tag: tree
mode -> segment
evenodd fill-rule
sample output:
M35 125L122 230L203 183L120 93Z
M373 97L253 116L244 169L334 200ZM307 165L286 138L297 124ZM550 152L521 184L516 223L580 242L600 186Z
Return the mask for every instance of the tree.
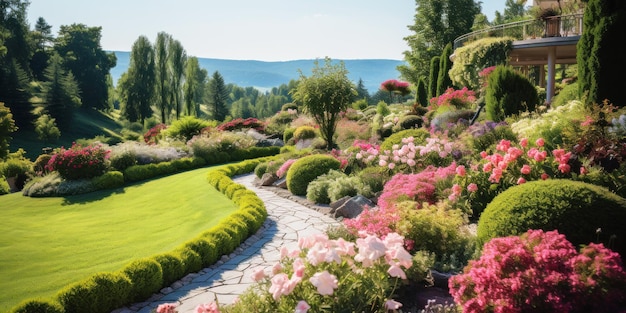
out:
M13 119L10 109L4 105L4 103L0 102L0 160L4 159L8 156L9 150L10 134L18 129L17 128Z
M45 142L54 141L58 140L58 138L62 135L59 129L56 125L55 119L50 117L51 116L47 114L43 114L36 120L35 125L35 131L37 135L38 139L39 139Z
M453 52L452 44L448 43L442 52L440 60L437 83L437 95L444 94L445 90L452 86L452 82L449 75L449 72L452 66L452 62L450 60L450 56Z
M73 24L69 26L64 25L60 27L59 34L56 41L55 50L64 59L64 65L75 77L81 92L81 99L83 104L87 107L102 110L109 110L108 97L107 77L111 68L115 66L117 61L114 53L108 53L103 50L100 45L102 27L88 27L83 24Z
M126 119L132 122L139 121L143 122L147 118L151 117L153 113L151 105L154 98L155 90L156 72L155 65L154 50L148 38L144 36L140 36L133 44L130 57L130 62L128 70L123 76L118 83L121 96L123 101L122 114Z
M35 29L31 32L31 36L34 43L34 53L30 61L30 69L34 78L37 80L44 80L44 72L52 53L51 50L52 50L51 46L54 39L51 32L52 26L47 23L43 17L39 17L35 25Z
M303 106L308 113L312 115L317 124L319 125L322 138L327 142L327 148L331 149L336 147L333 138L341 112L348 108L356 94L354 86L347 76L348 73L343 62L334 65L329 57L325 58L324 66L320 67L319 63L316 59L311 76L307 77L300 71L300 76L298 84L292 95L295 102Z
M72 120L72 113L73 109L81 105L80 92L78 85L72 73L65 70L63 66L61 57L55 53L50 60L50 64L45 71L45 78L46 80L43 84L43 97L44 112L48 114L57 121L57 125L62 129L69 127Z
M428 105L427 91L426 84L423 78L420 78L418 81L417 88L416 86L417 91L416 96L416 100L419 105L423 107L427 107Z
M357 99L364 99L369 102L370 95L369 94L368 90L365 88L363 80L360 77L359 79L356 88L357 95Z
M480 4L472 0L416 0L417 7L413 25L409 25L409 29L414 33L404 38L411 50L404 52L405 61L409 64L398 66L398 69L402 75L402 77L411 83L416 84L419 77L428 77L429 63L434 56L441 55L442 51L446 44L453 42L455 38L471 31L474 21L475 15L479 14L481 10Z
M217 71L215 71L212 76L211 80L209 81L208 96L208 103L211 108L212 116L213 119L219 121L223 121L226 117L229 111L227 107L227 100L229 96L229 93L224 82L222 75Z
M436 56L431 59L429 76L428 85L428 99L438 96L437 91L437 83L439 74L440 64L440 56Z
M626 88L626 82L623 78L623 74L626 70L626 62L620 48L622 44L620 38L624 38L623 31L626 27L626 2L619 0L589 0L585 9L583 20L583 33L577 45L578 76L579 94L581 98L586 97L588 103L600 103L607 99L611 102L622 106L626 101L626 96L624 92Z
M166 124L170 113L169 109L170 107L169 103L170 99L169 94L169 89L168 62L169 55L168 52L170 43L173 39L170 35L164 32L161 32L157 34L154 51L155 50L156 81L155 87L156 89L156 105L160 113L162 123Z
M199 116L199 110L198 91L204 83L205 79L199 80L200 74L201 68L200 70L198 59L195 57L190 57L187 61L185 69L185 80L183 88L184 92L184 114L191 116Z
M172 105L176 115L176 119L179 119L183 108L182 105L182 86L187 60L187 54L179 40L172 40L168 48L170 73L171 77L171 96L172 100L171 105Z

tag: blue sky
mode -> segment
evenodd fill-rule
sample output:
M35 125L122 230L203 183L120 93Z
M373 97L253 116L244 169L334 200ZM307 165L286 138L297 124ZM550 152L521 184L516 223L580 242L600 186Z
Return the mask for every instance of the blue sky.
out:
M28 18L32 26L40 15L52 26L55 36L60 26L76 23L102 27L102 47L106 50L130 51L133 43L140 35L145 35L153 42L158 32L164 31L179 40L190 56L227 59L246 60L280 61L329 57L336 59L388 59L403 60L403 51L409 49L403 38L411 33L406 27L414 23L415 0L262 0L229 0L225 1L207 0L97 0L32 0L28 10ZM482 5L484 13L491 19L496 10L503 11L505 0L484 0Z

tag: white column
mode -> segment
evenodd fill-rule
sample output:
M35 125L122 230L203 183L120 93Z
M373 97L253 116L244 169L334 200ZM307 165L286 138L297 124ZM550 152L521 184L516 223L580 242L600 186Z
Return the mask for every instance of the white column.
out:
M548 48L548 61L547 68L548 72L547 74L546 99L546 103L550 103L553 96L554 96L555 84L555 74L556 52L556 48L557 47L553 46Z

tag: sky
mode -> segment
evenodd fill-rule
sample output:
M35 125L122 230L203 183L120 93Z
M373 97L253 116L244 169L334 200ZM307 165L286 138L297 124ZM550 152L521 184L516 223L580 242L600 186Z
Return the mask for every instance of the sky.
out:
M137 38L143 34L153 43L159 32L166 32L181 43L188 55L196 57L241 60L282 61L330 57L334 59L385 59L402 60L404 51L409 49L403 38L411 34L406 26L413 25L416 5L414 0L179 0L31 0L27 13L30 26L34 27L36 20L41 16L51 25L55 37L60 26L81 23L91 27L97 26L102 27L101 47L108 51L130 51ZM495 11L503 11L505 0L482 0L483 12L492 20Z

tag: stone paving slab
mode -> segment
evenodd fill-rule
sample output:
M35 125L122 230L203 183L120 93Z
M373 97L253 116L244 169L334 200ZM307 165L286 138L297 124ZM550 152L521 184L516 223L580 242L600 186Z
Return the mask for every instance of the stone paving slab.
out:
M264 201L268 214L267 220L258 232L247 240L235 252L228 256L224 256L215 264L197 273L190 274L154 295L147 301L134 304L114 311L111 313L149 313L159 305L165 303L178 303L177 309L179 313L195 312L195 308L200 304L216 301L221 305L230 304L252 284L251 274L258 269L269 270L280 258L280 248L296 249L299 238L325 232L329 226L338 224L337 220L293 201L279 196L268 190L257 188L254 184L254 174L236 177L234 181L253 191Z

